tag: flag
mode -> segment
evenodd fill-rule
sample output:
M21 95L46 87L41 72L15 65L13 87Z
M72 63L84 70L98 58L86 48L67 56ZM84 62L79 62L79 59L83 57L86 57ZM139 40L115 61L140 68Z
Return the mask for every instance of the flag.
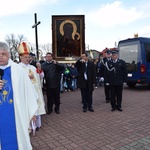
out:
M90 56L93 60L94 56L93 58L93 53L91 49L90 52Z

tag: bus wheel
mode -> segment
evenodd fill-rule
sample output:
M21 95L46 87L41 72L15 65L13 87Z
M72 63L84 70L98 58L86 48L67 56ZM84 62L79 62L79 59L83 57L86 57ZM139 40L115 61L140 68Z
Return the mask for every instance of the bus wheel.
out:
M127 85L132 88L135 87L136 83L131 82L127 82Z

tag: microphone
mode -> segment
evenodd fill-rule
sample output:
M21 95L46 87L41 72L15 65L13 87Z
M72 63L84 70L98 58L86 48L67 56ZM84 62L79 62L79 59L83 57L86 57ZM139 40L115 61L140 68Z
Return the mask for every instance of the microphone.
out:
M1 81L4 74L4 70L2 69L0 69L0 79Z

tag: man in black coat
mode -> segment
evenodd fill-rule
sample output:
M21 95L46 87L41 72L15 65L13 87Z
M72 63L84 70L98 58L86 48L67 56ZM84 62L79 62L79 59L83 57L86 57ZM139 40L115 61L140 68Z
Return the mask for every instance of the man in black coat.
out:
M77 87L80 88L81 92L83 107L83 112L86 112L87 110L87 109L92 112L94 111L93 107L92 106L92 96L94 88L96 81L96 69L94 63L88 60L88 54L86 53L84 54L82 54L81 58L76 62L75 67L77 68L78 72Z
M124 60L118 59L118 51L116 50L113 51L112 52L112 60L107 62L106 65L107 68L106 73L106 84L109 84L111 93L111 103L112 111L115 111L117 109L118 111L122 111L122 105L121 107L122 102L122 98L123 84L124 83L126 82L127 74L126 64Z
M46 56L46 60L41 66L44 72L46 83L47 102L47 108L48 110L47 114L51 114L53 110L53 104L55 104L55 112L58 114L60 114L60 109L59 111L60 103L60 85L61 73L64 69L64 65L60 64L54 60L53 61L53 57L51 53L47 53Z
M32 66L37 67L36 64L37 63L35 54L31 53L30 52L31 62L30 60L30 65L34 65Z

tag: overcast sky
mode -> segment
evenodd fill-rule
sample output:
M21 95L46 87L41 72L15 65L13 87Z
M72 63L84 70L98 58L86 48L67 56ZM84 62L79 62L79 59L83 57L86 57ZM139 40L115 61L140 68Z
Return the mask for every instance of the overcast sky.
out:
M52 15L85 15L85 42L87 47L88 45L90 49L94 49L100 51L107 47L111 48L115 46L115 42L118 43L118 41L123 39L135 37L134 36L137 32L140 37L150 37L150 0L75 0L77 1L71 0L17 0L1 0L0 19L0 41L4 41L4 37L8 34L14 33L15 35L22 34L27 38L30 43L35 43L35 30L31 27L34 23L34 13L37 13L37 21L41 21L41 23L38 27L38 38L39 44L43 44L52 43L51 19Z

